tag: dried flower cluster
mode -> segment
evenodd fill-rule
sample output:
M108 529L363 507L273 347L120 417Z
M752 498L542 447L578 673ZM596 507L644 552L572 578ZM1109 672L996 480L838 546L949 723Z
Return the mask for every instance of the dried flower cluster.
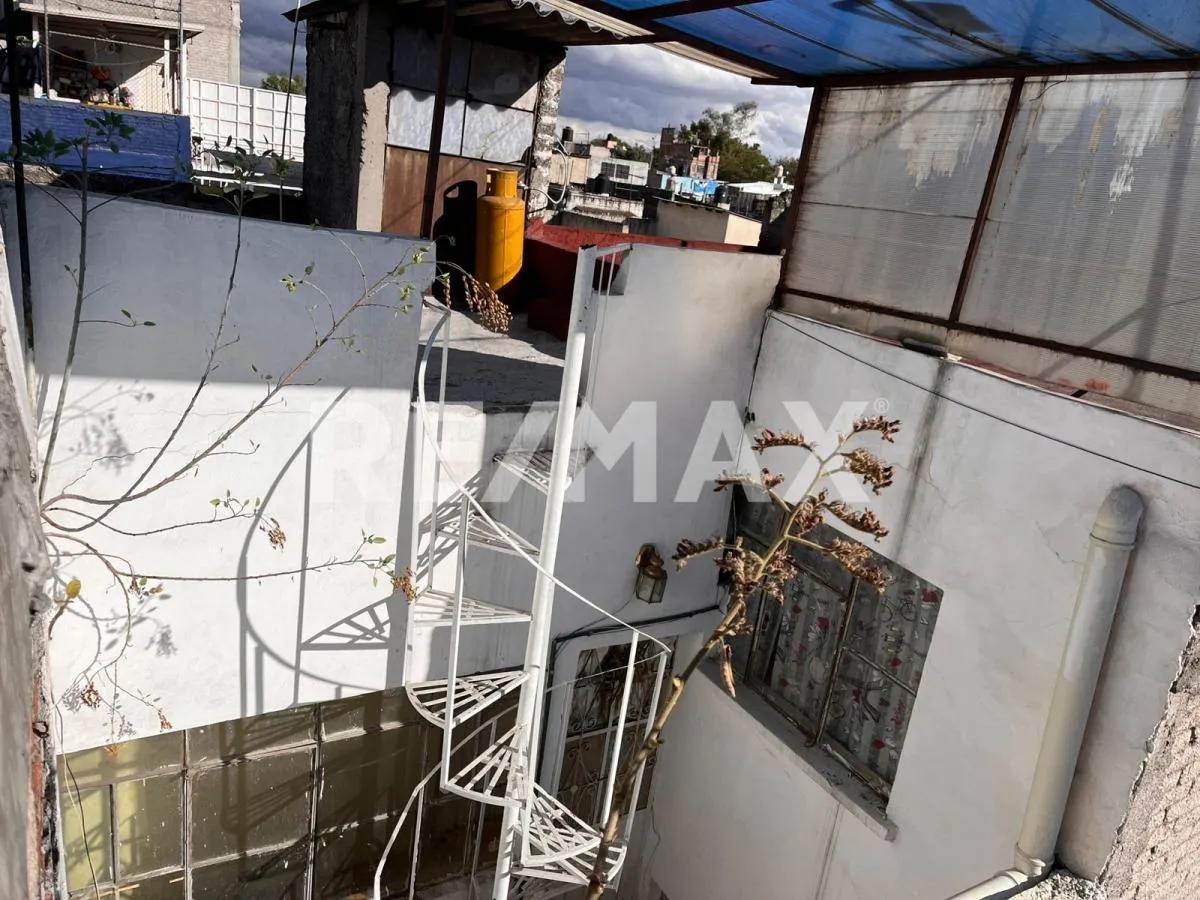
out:
M102 702L102 698L94 683L89 681L85 687L79 694L78 698L82 704L92 709L98 709Z
M801 499L794 509L793 521L788 533L791 537L802 537L824 521L823 512L827 492L823 490L817 494L810 494Z
M889 533L888 529L881 523L874 511L869 509L855 510L842 501L838 500L831 503L825 503L825 508L843 522L855 529L872 535L878 541Z
M872 431L879 432L881 439L890 443L894 443L894 436L900 431L900 420L887 420L882 414L871 417L861 417L855 420L852 427L852 435Z
M723 473L714 480L714 492L719 492L740 484L747 484L752 482L751 476L741 473Z
M272 517L268 519L267 523L259 523L259 530L265 533L271 546L276 549L283 550L286 543L287 537L278 520Z
M484 327L495 333L508 333L511 325L512 312L491 287L463 271L458 271L463 283L465 301Z
M778 433L770 429L764 429L756 439L753 445L754 452L761 453L770 448L789 446L812 450L812 445L796 432L787 431Z
M851 452L843 455L847 469L862 478L865 483L870 486L875 494L879 494L893 483L894 467L885 464L876 456L864 448L857 448Z
M869 564L872 557L869 549L856 542L835 538L827 552L853 575L875 587L881 592L890 584L891 578L883 568Z
M393 575L392 580L393 589L401 591L405 596L410 604L417 600L417 589L414 582L415 574L411 567L406 567L403 573L397 575Z
M706 554L722 546L723 540L718 535L703 541L694 541L687 539L680 541L672 558L676 563L677 570L681 570L691 558Z

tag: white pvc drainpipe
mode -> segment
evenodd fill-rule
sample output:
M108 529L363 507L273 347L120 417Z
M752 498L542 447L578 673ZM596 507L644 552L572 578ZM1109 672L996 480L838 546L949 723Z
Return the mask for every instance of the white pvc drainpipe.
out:
M1144 504L1137 492L1126 486L1111 490L1098 514L1090 535L1091 542L1060 667L1016 849L1014 866L977 885L955 895L949 900L981 900L1007 893L1046 874L1053 862L1054 854L1117 603L1120 597L1129 557L1136 544Z

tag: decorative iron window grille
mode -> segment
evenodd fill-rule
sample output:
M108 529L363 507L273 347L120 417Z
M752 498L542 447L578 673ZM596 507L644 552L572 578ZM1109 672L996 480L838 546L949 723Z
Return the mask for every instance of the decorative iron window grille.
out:
M600 822L607 811L600 809L611 757L611 743L615 738L629 649L628 641L583 651L579 657L564 745L563 759L557 797L575 813L588 822ZM641 640L638 649L620 756L620 766L624 766L643 740L646 725L652 714L650 706L659 662L657 645ZM637 809L644 808L648 799L655 760L653 755L646 764ZM671 660L669 656L663 676L664 685L669 684ZM674 649L674 640L667 640L667 644Z
M942 590L872 551L871 564L886 567L893 580L882 594L849 573L826 555L795 544L791 554L801 573L789 584L783 605L760 595L750 598L747 613L752 631L733 642L735 676L763 696L807 737L809 745L823 748L886 800L890 794L942 599ZM740 491L735 502L735 531L753 546L764 547L776 529L780 512L772 503L752 502ZM844 534L822 524L811 535L823 544Z

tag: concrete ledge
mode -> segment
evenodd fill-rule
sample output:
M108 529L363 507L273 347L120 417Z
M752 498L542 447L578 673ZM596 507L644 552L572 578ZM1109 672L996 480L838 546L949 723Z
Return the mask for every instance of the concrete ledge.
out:
M768 737L776 741L789 751L798 768L819 785L874 834L885 841L894 841L898 825L886 815L886 803L852 775L842 763L820 747L807 746L805 735L765 699L747 686L742 686L736 698L730 698L722 685L719 670L715 663L708 661L700 668L727 700L737 706L759 725Z

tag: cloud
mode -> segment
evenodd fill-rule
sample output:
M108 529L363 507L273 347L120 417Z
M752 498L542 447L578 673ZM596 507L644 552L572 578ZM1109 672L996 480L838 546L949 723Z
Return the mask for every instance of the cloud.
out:
M694 120L706 107L727 108L744 100L754 100L760 105L756 137L769 157L798 156L808 109L810 90L788 87L752 85L749 79L676 56L649 45L576 47L568 50L567 69L559 118L580 123L594 134L609 130L627 139L646 143L649 137L656 142L660 127Z
M572 47L568 52L567 71L560 111L561 124L574 124L596 135L608 131L644 144L656 143L661 126L693 121L706 107L727 108L746 99L759 103L757 139L770 158L798 156L811 92L804 88L752 85L749 80L660 50L650 45ZM242 0L243 23L241 57L243 83L257 85L268 71L287 72L293 25L281 14L295 7L285 0ZM296 73L304 74L305 39L303 24L297 46Z
M243 0L241 5L242 19L241 50L241 83L257 86L268 72L288 72L293 26L282 14L295 8L295 4L279 0ZM305 74L305 30L302 22L297 41L295 73Z

